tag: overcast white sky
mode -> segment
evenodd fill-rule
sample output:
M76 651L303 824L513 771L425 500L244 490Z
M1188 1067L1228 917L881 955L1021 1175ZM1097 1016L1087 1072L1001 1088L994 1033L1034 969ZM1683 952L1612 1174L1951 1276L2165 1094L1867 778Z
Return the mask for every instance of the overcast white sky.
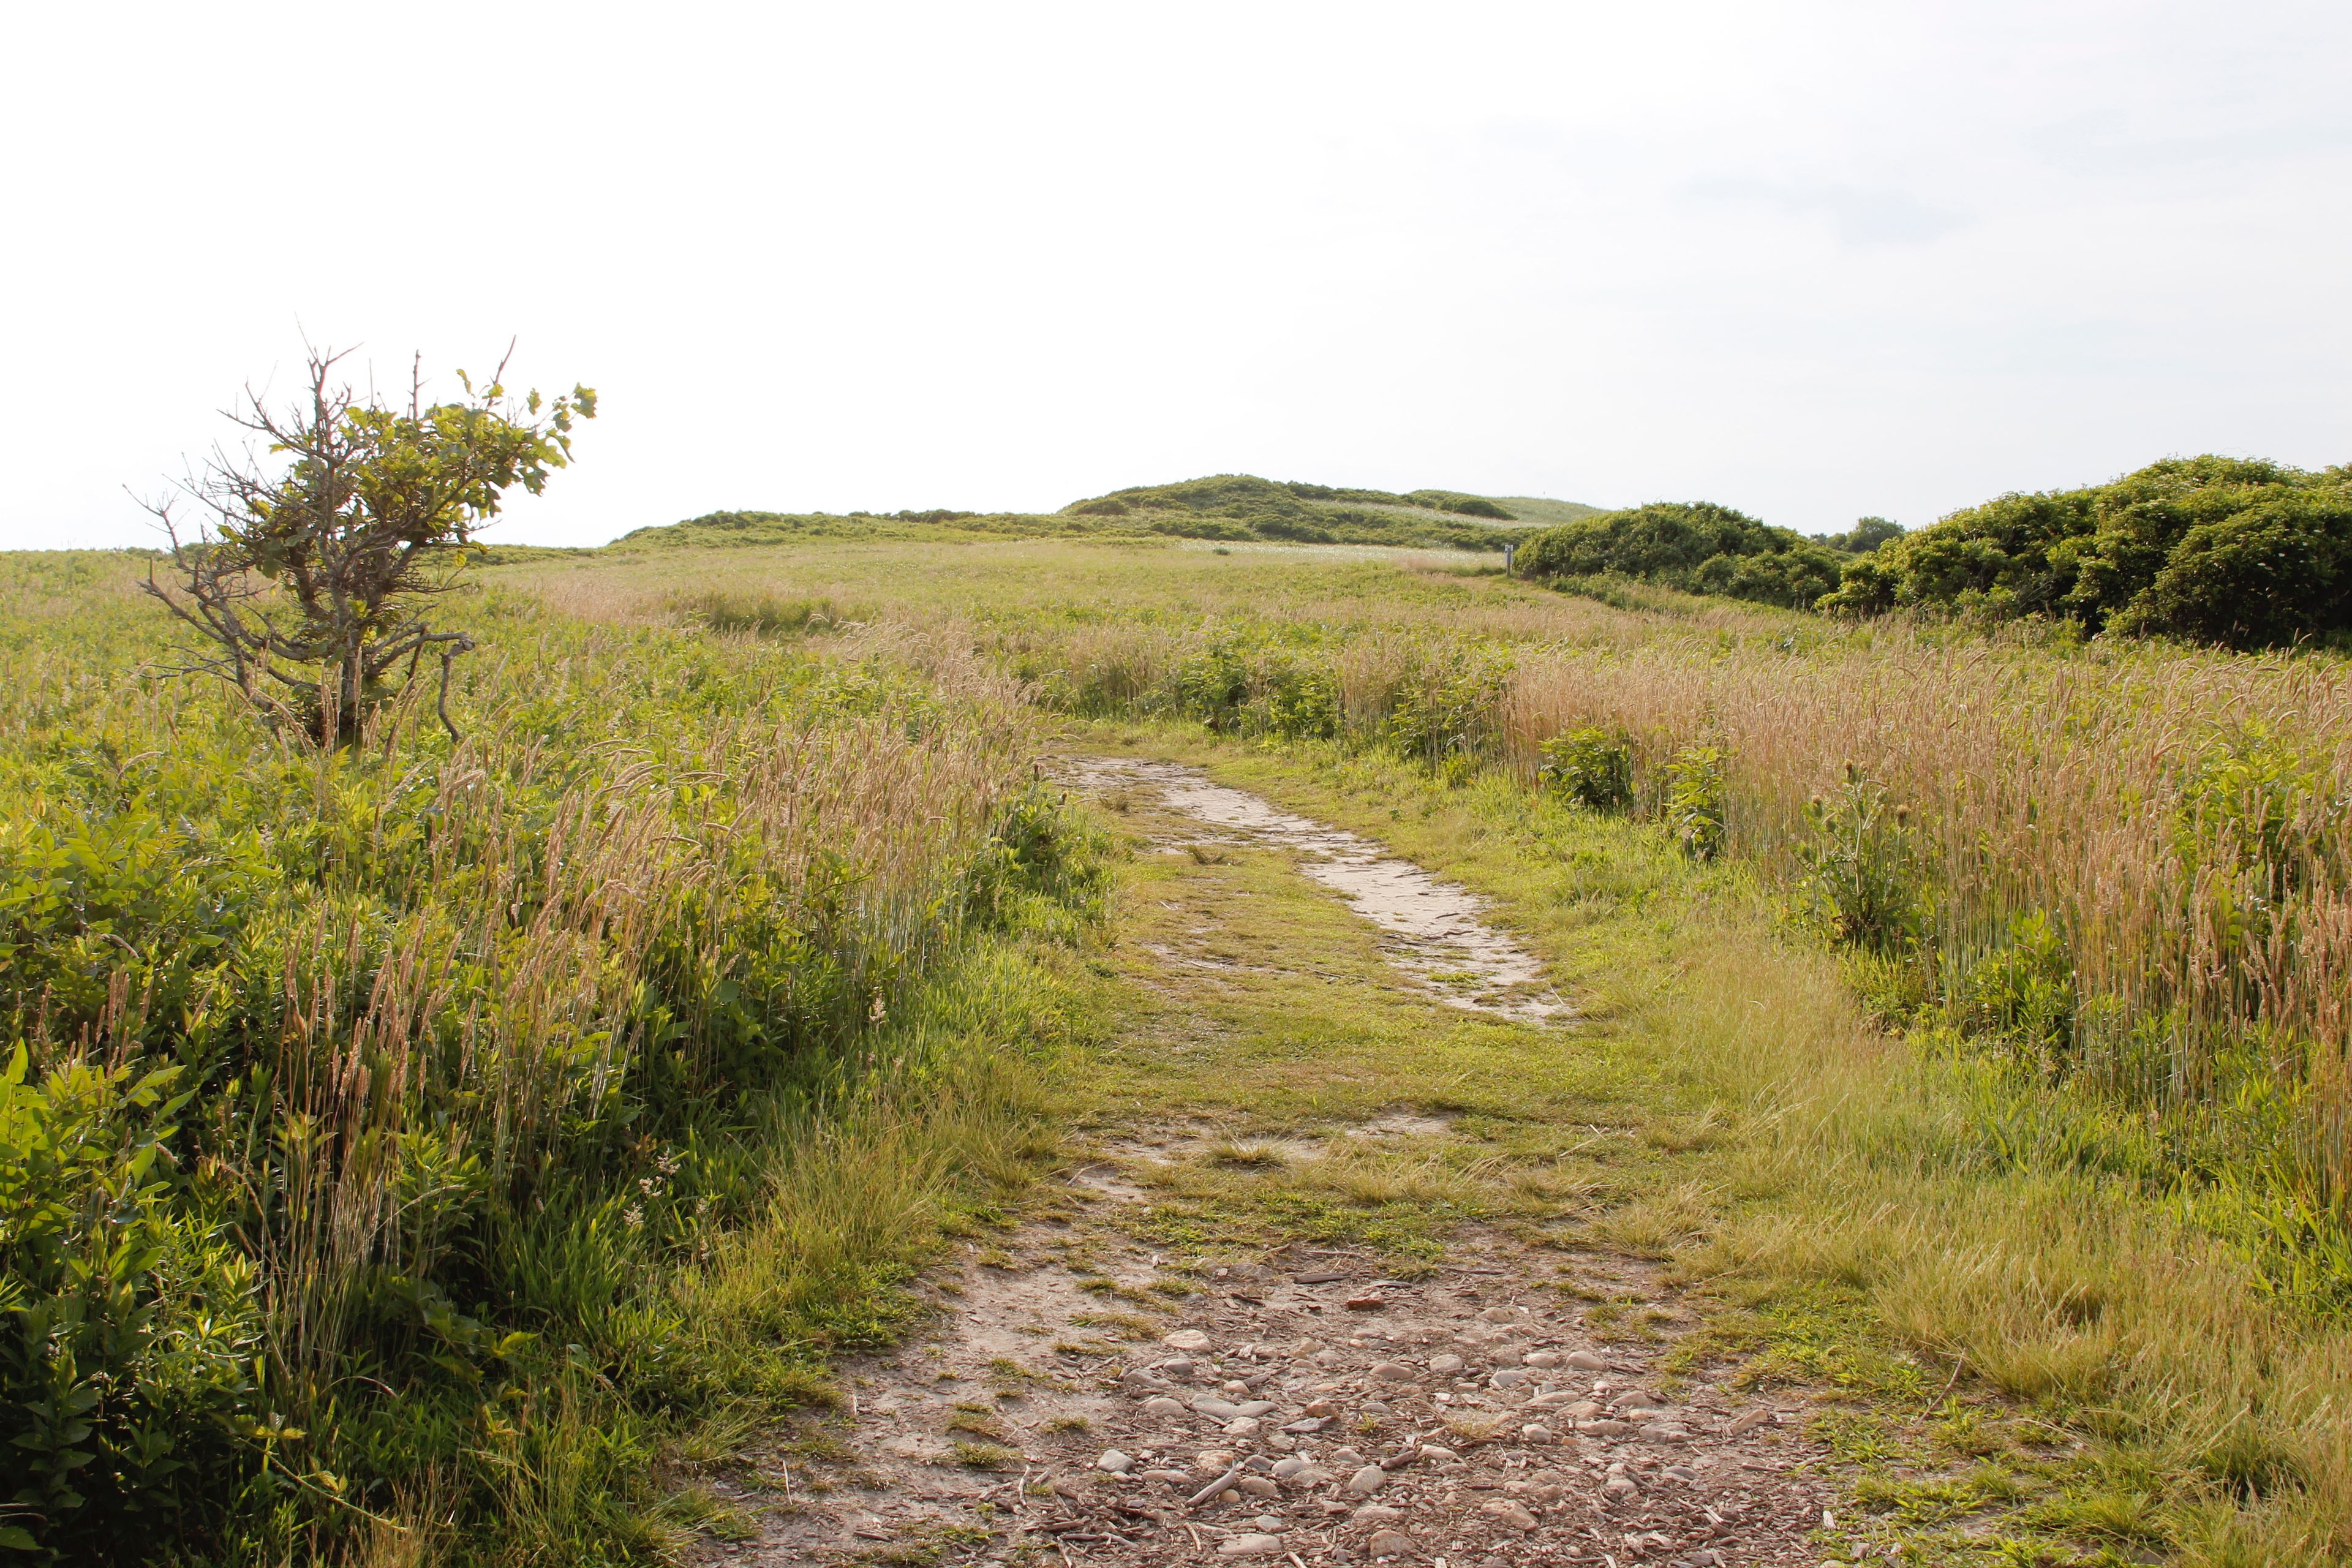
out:
M1474 5L520 5L409 3L394 6L127 5L16 8L0 58L0 546L136 543L151 538L123 487L147 493L225 430L215 414L248 379L289 386L306 333L402 376L413 349L433 367L482 368L517 336L519 381L599 387L605 409L545 499L513 510L501 538L586 543L714 509L1053 509L1085 494L1211 472L1591 500L1711 498L1812 532L1879 512L1915 526L2001 490L2092 482L2166 454L2219 449L2320 467L2352 455L2352 5L2282 0Z

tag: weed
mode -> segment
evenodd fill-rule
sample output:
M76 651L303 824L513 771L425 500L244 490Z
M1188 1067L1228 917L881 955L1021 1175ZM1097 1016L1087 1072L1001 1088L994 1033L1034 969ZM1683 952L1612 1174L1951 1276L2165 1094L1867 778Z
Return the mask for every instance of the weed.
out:
M1963 1028L2000 1042L2024 1059L2052 1070L2066 1063L2071 1055L2077 1009L2076 977L2065 942L2044 913L2039 911L2012 920L2008 944L1981 960L1955 989L1954 1004Z
M1270 1142L1223 1139L1213 1143L1204 1152L1204 1157L1217 1164L1244 1167L1277 1166L1286 1163L1286 1156L1279 1146Z
M1718 747L1693 746L1678 751L1665 767L1666 790L1662 816L1665 826L1676 843L1694 858L1709 859L1718 854L1724 846L1729 791L1724 771L1724 754Z
M1633 803L1633 752L1630 742L1623 734L1590 725L1555 737L1538 746L1540 763L1538 776L1541 786L1591 810L1604 812L1623 811Z
M1888 804L1885 788L1865 777L1855 764L1847 763L1843 783L1830 795L1813 797L1805 813L1813 836L1798 850L1806 870L1800 889L1811 917L1830 938L1885 957L1912 952L1924 933L1927 908L1915 836L1907 806Z
M1020 1455L1013 1450L993 1442L958 1439L950 1444L950 1449L957 1463L971 1468L986 1469L1004 1469L1019 1462Z
M945 1428L950 1432L966 1432L988 1439L1003 1439L1007 1436L1007 1430L993 1410L984 1405L959 1405L950 1412Z

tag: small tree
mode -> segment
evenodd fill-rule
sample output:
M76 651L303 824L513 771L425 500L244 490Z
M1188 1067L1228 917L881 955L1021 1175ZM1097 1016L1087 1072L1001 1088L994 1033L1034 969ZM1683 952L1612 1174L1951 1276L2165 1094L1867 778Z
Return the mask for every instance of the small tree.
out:
M451 590L509 487L541 494L551 472L569 465L573 420L595 416L595 393L583 386L545 402L535 390L516 401L503 387L505 365L478 391L461 370L464 400L425 405L417 371L404 409L355 395L334 378L341 354L310 353L308 396L278 413L248 388L245 407L226 416L255 437L239 461L220 451L182 487L205 514L193 537L184 537L171 500L149 504L170 538L173 583L159 583L152 565L143 587L203 639L178 673L208 673L232 683L269 722L326 745L353 742L370 713L410 687L428 656L440 664L436 712L454 738L446 701L452 662L475 645L465 632L436 628L425 616L433 599ZM291 463L266 468L254 445Z

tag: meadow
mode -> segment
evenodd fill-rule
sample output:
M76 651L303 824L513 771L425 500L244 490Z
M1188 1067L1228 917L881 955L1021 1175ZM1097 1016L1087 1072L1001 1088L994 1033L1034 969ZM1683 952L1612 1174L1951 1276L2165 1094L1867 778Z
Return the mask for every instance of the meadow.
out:
M1738 1268L1877 1283L1876 1320L2001 1377L2001 1387L2140 1435L2164 1473L2252 1502L2293 1492L2298 1522L2242 1549L2223 1526L2210 1561L2327 1561L2345 1546L2347 1452L2329 1414L2345 1394L2347 1028L2352 664L2331 653L2238 655L2038 626L1913 620L1853 626L1614 580L1546 589L1455 554L1124 542L788 553L746 560L719 591L653 561L539 580L539 588L600 617L747 616L758 604L824 603L837 624L945 627L1024 679L1042 707L1095 725L1142 722L1159 748L1209 746L1275 783L1401 764L1418 785L1473 818L1472 837L1514 833L1545 804L1623 823L1633 838L1752 874L1746 943L1800 943L1832 965L1853 1017L1819 1026L1843 1039L1769 1062L1692 1013L1679 1015L1685 1055L1727 1051L1727 1103L1780 1130L1753 1147L1783 1163L1758 1205L1719 1199L1692 1233ZM1762 1005L1801 1016L1815 1006L1782 961L1749 952L1738 964ZM1526 890L1524 860L1486 872L1528 922L1576 925L1591 913ZM1412 827L1356 803L1358 823L1411 847ZM1440 840L1426 856L1475 879L1480 857ZM1316 808L1349 821L1348 796L1303 785ZM1589 983L1638 989L1621 953ZM2085 1215L2113 1204L2121 1233L2086 1235Z
M459 609L484 650L459 666L458 742L396 712L360 746L324 757L275 742L217 691L156 674L163 634L120 555L0 560L0 637L16 678L0 697L0 994L21 1047L0 1090L7 1438L27 1459L0 1542L48 1561L137 1561L161 1539L190 1561L649 1561L674 1552L708 1514L696 1468L758 1424L826 1396L825 1356L901 1331L915 1310L900 1286L947 1230L987 1221L1103 1092L1083 1071L1133 1008L1088 956L1118 933L1118 858L1097 816L1037 781L1041 756L1080 744L1196 757L1485 891L1637 1054L1669 1161L1586 1217L1719 1292L1726 1345L1802 1359L1826 1340L1901 1343L2098 1446L2099 1484L2056 1526L2200 1563L2328 1562L2352 1551L2347 1059L2352 997L2352 662L1893 617L1859 626L1608 578L1551 587L1509 579L1483 553L1139 537L1045 541L933 536L507 555Z

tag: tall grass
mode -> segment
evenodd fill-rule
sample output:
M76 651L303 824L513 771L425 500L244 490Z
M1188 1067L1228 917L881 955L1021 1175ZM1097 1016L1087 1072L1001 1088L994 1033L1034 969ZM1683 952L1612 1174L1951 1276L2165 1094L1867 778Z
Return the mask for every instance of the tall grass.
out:
M1547 648L1523 657L1506 700L1504 754L1530 776L1548 736L1599 721L1630 731L1653 795L1664 793L1666 759L1694 743L1719 749L1729 788L1726 841L1796 879L1822 829L1816 802L1841 790L1848 767L1909 811L1917 895L1931 915L1923 939L1883 986L1890 1004L1940 1002L1952 1021L2052 1081L2076 1080L2173 1117L2184 1163L2274 1159L2284 1184L2340 1216L2352 1186L2347 1052L2352 1028L2352 665L2330 657L2235 656L2128 644L2076 648L1942 639L1897 631L1798 652L1751 644L1727 650L1660 645L1609 655ZM2039 1007L2020 993L2039 983L2053 994Z
M879 1330L891 1279L947 1182L1003 1173L1005 1054L1037 1036L1035 984L988 984L987 933L1037 920L1065 933L1089 895L1082 851L1027 776L1033 719L1011 683L960 651L908 645L825 663L754 641L581 624L509 595L481 602L455 742L394 713L350 751L320 754L277 742L218 692L148 674L157 628L115 581L125 562L16 561L0 627L14 673L0 709L0 1016L17 1048L0 1083L0 1420L21 1481L0 1506L0 1544L49 1561L140 1560L155 1550L274 1560L404 1538L402 1516L426 1506L470 1521L459 1555L624 1559L651 1547L645 1445L664 1418L750 1395L808 1396L794 1352ZM926 1078L966 1088L951 1115L918 1099Z

